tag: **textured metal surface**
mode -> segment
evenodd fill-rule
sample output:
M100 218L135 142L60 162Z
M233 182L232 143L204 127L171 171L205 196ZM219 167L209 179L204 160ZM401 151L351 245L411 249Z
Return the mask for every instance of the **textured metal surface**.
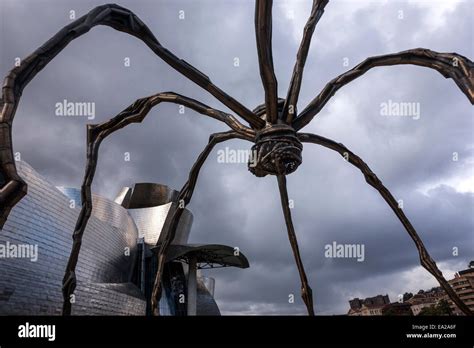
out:
M261 78L265 93L265 103L267 110L266 119L269 123L274 124L277 122L278 116L277 106L278 102L278 88L277 79L274 71L272 49L272 14L273 0L256 0L255 5L255 29L259 67Z
M289 205L289 201L286 182L286 175L278 175L277 177L282 207L283 211L289 239L297 266L301 282L301 292L302 298L307 308L308 313L310 316L314 316L314 311L312 290L309 284L301 257L297 240L296 234L292 220L291 211Z
M117 195L115 199L114 198L114 202L123 206L124 207L128 206L129 205L130 197L131 199L132 188L128 187L124 187Z
M62 278L72 243L71 236L80 209L70 207L71 199L45 180L26 163L18 162L19 175L29 184L29 193L12 211L10 218L0 232L0 243L38 245L38 258L36 262L26 258L0 258L0 293L10 295L0 297L0 314L21 315L60 314L62 305L61 284ZM85 232L82 251L77 266L78 285L75 292L75 303L73 314L96 315L143 315L145 311L145 302L143 297L135 286L129 282L136 246L137 230L127 211L117 204L96 196L94 200L97 207ZM70 195L77 198L77 190L67 189ZM130 248L130 256L124 255L125 248Z
M324 12L324 9L328 2L328 0L313 0L312 9L310 16L304 28L303 36L301 41L288 90L282 113L281 113L280 118L290 125L297 113L297 102L299 97L304 67L309 50L313 33L318 22Z
M255 143L252 147L252 157L248 164L248 168L251 173L258 177L263 177L267 175L286 175L295 171L302 162L302 153L303 147L296 134L295 130L291 127L284 124L271 126L261 131L257 132Z
M178 196L179 192L170 188L165 185L154 183L138 183L134 185L134 186L130 194L130 198L127 204L122 205L128 209L132 209L153 207L166 204L176 200Z
M129 209L129 213L135 221L139 233L139 237L145 239L145 243L152 245L156 244L162 232L163 227L166 220L172 203L169 203L151 208L133 209ZM186 209L183 213L177 228L175 237L172 243L175 244L186 244L187 242L192 224L193 218L192 214Z
M102 197L98 195L92 194L92 199L93 207L92 216L93 216L102 221L106 222L115 227L127 230L138 230L133 220L126 209L119 204L106 198ZM82 205L81 198L81 192L79 188L63 187L57 187L64 195L73 200L76 207L80 207ZM134 243L136 241L131 239L130 243Z

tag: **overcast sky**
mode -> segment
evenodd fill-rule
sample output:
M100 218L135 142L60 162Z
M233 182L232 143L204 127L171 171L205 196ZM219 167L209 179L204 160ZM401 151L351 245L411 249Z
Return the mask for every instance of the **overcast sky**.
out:
M343 143L367 162L398 200L402 198L405 211L448 280L474 257L474 175L473 107L453 82L431 69L409 66L376 68L339 91L304 131L318 133ZM417 250L405 230L375 189L367 185L362 174L333 151L308 144L304 145L302 166L288 177L289 196L294 202L293 216L302 255L313 292L317 314L346 314L350 298L388 294L393 302L399 293L437 286L435 279L419 265ZM107 27L98 27L71 43L25 89L14 123L14 151L57 186L80 186L85 164L85 124L107 121L138 98L171 90L227 111L226 107L161 61L141 41ZM216 149L203 168L190 208L195 218L189 242L226 244L238 247L249 258L251 268L211 270L204 273L216 278L216 299L223 314L306 314L299 292L300 283L281 211L276 177L255 178L244 164L218 164ZM330 1L313 35L298 106L301 111L329 80L370 56L421 47L443 52L456 52L473 59L473 1L354 1ZM263 102L264 95L259 74L254 29L254 1L167 1L136 0L116 2L136 12L166 48L207 74L215 84L251 109ZM187 109L182 115L175 104L157 106L142 124L128 126L103 142L93 191L112 199L121 187L138 182L159 182L180 190L194 161L207 142L210 133L226 130L226 126ZM26 57L69 22L72 9L78 18L102 1L0 0L1 28L0 73L5 76L17 57ZM280 97L285 97L303 28L311 8L311 1L275 1L273 13L273 55ZM64 100L75 102L96 102L96 119L55 117L55 104ZM325 258L324 246L333 242L365 245L365 260ZM381 104L389 101L419 104L421 118L381 116ZM248 149L252 144L235 140L220 145L217 149ZM288 302L290 293L295 295L295 303ZM459 255L453 256L454 247L459 247ZM127 151L132 161L123 161ZM458 153L458 161L453 161L453 152ZM132 64L123 66L127 56Z

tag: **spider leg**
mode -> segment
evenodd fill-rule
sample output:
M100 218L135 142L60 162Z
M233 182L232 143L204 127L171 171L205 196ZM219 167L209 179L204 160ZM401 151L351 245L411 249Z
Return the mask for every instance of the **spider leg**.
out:
M330 81L323 89L308 105L297 117L292 124L295 129L299 130L308 124L320 111L335 93L343 86L361 76L374 67L407 64L422 66L437 70L440 73L446 78L452 78L461 90L468 98L473 105L474 103L474 63L464 56L454 53L441 53L422 48L418 48L392 54L369 57L353 68Z
M282 206L288 233L289 240L291 245L299 273L301 281L301 295L304 302L307 308L308 313L310 316L314 316L314 311L312 294L312 290L309 285L300 254L296 235L291 215L289 204L287 188L286 179L285 175L277 175L281 201Z
M180 73L207 91L255 128L262 128L266 123L243 105L213 84L207 76L162 46L146 25L131 11L115 4L108 4L94 8L88 13L63 28L44 44L21 62L21 64L10 71L4 81L0 103L1 112L0 123L0 229L4 224L10 211L15 205L27 192L27 185L17 173L12 147L12 124L23 90L34 77L73 40L87 32L97 25L104 25L129 34L143 41L155 54Z
M444 277L442 273L438 268L435 261L432 259L418 234L403 211L399 206L398 203L391 193L383 184L365 162L359 157L342 144L315 134L303 133L298 133L299 141L317 144L326 147L339 153L350 163L358 168L363 174L367 183L376 189L381 195L399 219L414 242L418 251L421 265L434 276L453 302L458 306L461 311L467 315L473 314L467 306L458 296Z
M231 115L226 114L221 111L213 109L195 100L170 92L165 92L137 100L131 105L116 116L108 121L97 125L88 125L87 130L87 156L86 169L81 188L81 196L82 204L80 213L77 220L73 235L73 243L71 251L63 280L63 315L70 315L71 311L71 303L70 299L76 287L76 280L75 269L78 261L83 235L92 212L92 200L91 187L94 178L97 165L99 149L102 142L105 138L114 132L132 123L141 123L153 106L157 105L162 102L168 102L178 104L185 105L202 114L226 123L235 131L235 137L240 137L246 139L252 139L252 135L254 131L242 125Z
M162 285L161 280L164 267L166 260L168 248L170 244L174 239L180 218L186 206L191 200L200 170L215 145L228 140L238 138L248 140L252 140L233 131L228 132L215 133L210 136L208 143L192 167L187 181L179 193L177 201L173 203L170 209L171 219L169 223L165 223L162 234L157 244L160 248L158 254L158 266L153 289L151 301L152 311L155 315L160 315L157 305L162 293Z
M272 10L273 0L256 0L255 7L255 28L258 56L259 64L259 68L263 86L265 90L265 102L267 113L267 121L271 123L276 123L278 116L278 112L277 105L278 101L277 86L277 80L274 71L272 52Z
M313 0L311 13L304 28L303 37L299 48L290 83L284 105L281 117L287 124L291 124L292 121L297 112L296 108L301 86L304 67L308 54L313 33L318 22L324 12L324 9L328 2L328 0ZM292 110L289 109L290 105L292 106Z

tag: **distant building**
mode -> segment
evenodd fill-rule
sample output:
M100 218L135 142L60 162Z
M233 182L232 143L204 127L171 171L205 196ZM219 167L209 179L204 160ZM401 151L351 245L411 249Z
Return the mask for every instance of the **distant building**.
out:
M444 290L440 287L435 287L427 291L421 290L413 296L407 292L403 297L403 302L398 302L390 303L388 296L378 295L374 297L363 299L355 298L349 301L350 308L347 314L351 316L361 316L382 315L386 314L393 315L419 315L423 309L437 306L441 300L446 300L449 304L453 315L465 315L459 309L451 300ZM474 261L471 261L467 269L460 271L455 274L454 279L449 280L448 282L460 298L468 307L474 313Z
M446 295L443 289L438 286L427 291L421 290L416 294L405 301L390 303L388 295L377 295L377 296L364 299L355 298L349 301L350 307L348 315L353 316L357 316L390 315L418 315L424 307L425 308L437 305L440 300L446 297Z
M382 315L382 310L387 304L391 304L388 295L377 295L377 296L364 299L355 298L349 301L350 307L348 314L350 316L371 316Z
M410 304L413 315L419 315L421 311L425 308L429 308L437 305L441 299L445 298L446 294L444 290L440 287L435 287L428 291L421 290L411 298L404 302Z
M471 261L470 268L460 271L456 273L454 279L448 281L449 283L460 298L469 308L470 310L474 312L474 267L471 266L474 263ZM454 315L464 315L455 304L448 298L447 299L449 304Z

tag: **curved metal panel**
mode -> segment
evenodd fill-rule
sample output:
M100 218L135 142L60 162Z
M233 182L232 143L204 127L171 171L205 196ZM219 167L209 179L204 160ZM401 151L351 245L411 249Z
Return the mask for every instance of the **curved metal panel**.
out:
M178 191L172 189L165 185L154 183L138 183L135 184L128 204L123 206L129 209L133 209L148 208L163 205L177 200L178 195Z
M93 208L92 215L101 220L115 227L131 231L135 230L137 233L135 240L138 236L138 231L133 220L125 208L123 208L120 204L98 195L92 193L92 200ZM65 187L57 187L61 192L74 201L75 206L78 207L82 205L81 196L81 190L77 188Z
M128 187L124 187L117 195L115 199L114 198L114 202L123 206L124 207L129 205L132 193L132 188Z
M79 212L80 204L74 207L69 204L71 199L48 182L24 162L17 162L20 176L28 183L29 193L12 211L10 218L0 232L0 243L6 245L26 246L37 250L36 259L24 257L0 258L0 294L9 294L0 297L0 314L31 315L61 314L62 304L61 284L72 244L72 234ZM138 232L126 210L119 205L96 196L94 201L97 208L91 218L84 234L83 245L77 267L78 286L75 292L76 304L73 308L73 314L114 314L143 315L145 311L145 300L132 292L117 291L117 287L104 290L104 286L96 283L121 283L123 287L134 288L129 282L131 268L135 255ZM68 190L72 197L77 197L77 190Z
M171 207L172 202L166 204L154 207L138 209L129 209L128 211L134 220L138 229L139 237L145 239L145 243L152 245L157 243L162 231L165 222ZM189 210L185 209L179 222L175 237L172 242L172 244L186 244L188 239L193 219L192 213Z
M220 311L217 304L215 300L208 290L203 282L198 278L197 287L197 315L202 316L220 316Z

